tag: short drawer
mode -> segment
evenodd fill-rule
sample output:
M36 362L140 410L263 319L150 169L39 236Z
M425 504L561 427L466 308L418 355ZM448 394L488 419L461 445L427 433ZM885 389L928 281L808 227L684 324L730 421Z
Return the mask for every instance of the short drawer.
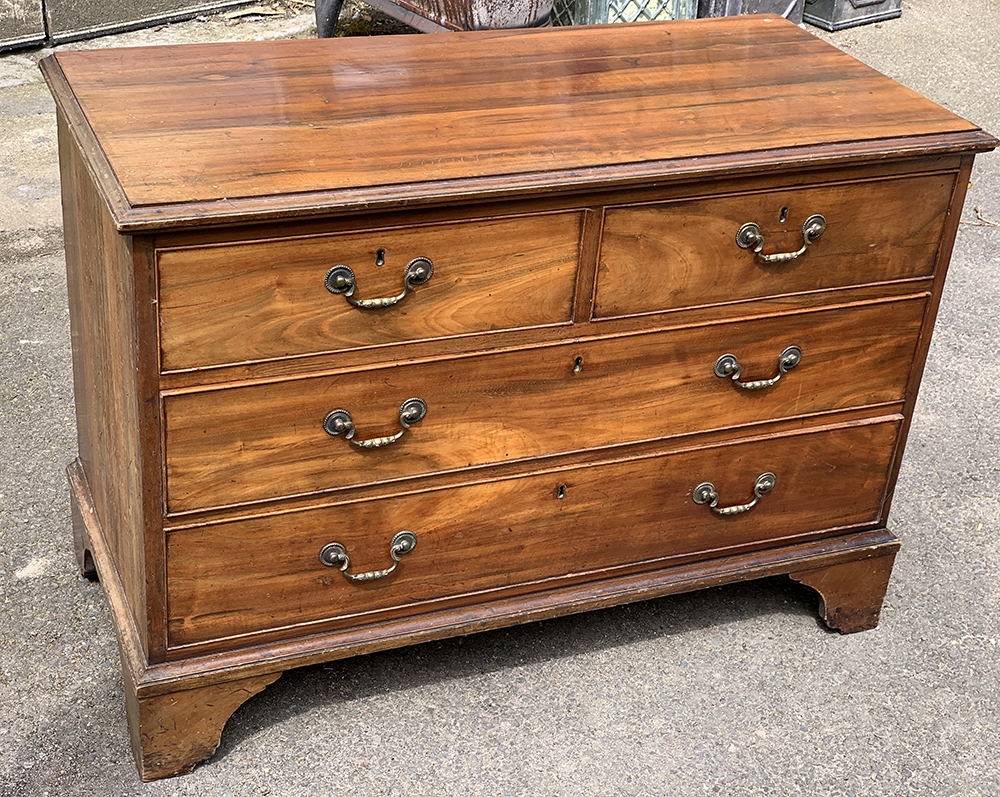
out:
M641 206L613 207L606 211L597 278L594 318L634 315L932 275L955 180L953 173L913 177L783 190ZM756 223L763 239L762 255L794 253L804 246L803 224L816 214L824 216L826 228L797 258L784 262L769 262L737 244L737 233L744 224Z
M819 412L900 401L904 395L926 302L922 296L903 300L567 344L216 389L174 393L164 396L168 511L172 513L239 504L594 449ZM802 358L771 386L748 389L715 372L720 356L734 355L743 385L775 379L790 347L798 347ZM354 440L324 431L325 420L342 410L353 424ZM413 397L425 402L426 416L403 425L401 407Z
M482 605L517 592L604 579L630 571L655 570L686 554L714 556L791 539L821 535L879 521L898 428L898 415L872 421L654 455L643 459L534 474L512 479L169 531L166 574L169 644L174 647L271 631L298 636L311 624L314 631L347 628L457 605ZM752 503L760 476L773 473L775 485L744 512L723 517L692 499L695 488L706 482L714 486L718 510ZM401 531L411 531L417 543L409 552L397 553L394 572L375 578L394 564L389 546ZM349 559L335 558L331 567L320 562L321 551L331 543L339 544ZM368 580L350 581L341 570L351 575L369 575Z
M170 371L498 330L567 323L571 317L582 221L580 211L260 241L246 243L158 250L157 254L161 368ZM337 275L353 274L354 294L330 292L326 276L337 266L347 266L330 277L331 288L338 288ZM351 303L398 297L407 294L391 305L358 307ZM405 288L408 268L415 274Z

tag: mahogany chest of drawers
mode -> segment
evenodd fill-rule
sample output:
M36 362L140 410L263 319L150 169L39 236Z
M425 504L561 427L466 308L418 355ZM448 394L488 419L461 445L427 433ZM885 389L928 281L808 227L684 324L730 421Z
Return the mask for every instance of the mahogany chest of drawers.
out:
M819 591L824 620L845 633L875 626L898 544L885 523L974 154L994 148L996 139L778 18L767 16L627 26L58 53L42 63L58 107L79 448L69 471L80 567L101 578L120 639L130 727L141 775L149 779L184 772L211 754L232 711L290 667L732 581L785 573Z

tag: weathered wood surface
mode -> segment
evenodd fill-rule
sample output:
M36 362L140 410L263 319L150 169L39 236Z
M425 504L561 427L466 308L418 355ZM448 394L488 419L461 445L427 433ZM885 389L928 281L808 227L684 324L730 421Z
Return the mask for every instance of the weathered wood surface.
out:
M143 445L154 441L143 439L139 420L144 408L155 410L155 373L140 367L140 356L148 361L149 348L140 353L135 314L138 293L144 288L134 282L132 242L117 233L60 116L59 137L68 294L71 323L76 424L80 465L125 591L126 604L146 650L157 642L147 637L150 621L156 626L156 579L146 583L145 540L146 523L159 523L159 477L157 465L144 456ZM153 611L149 612L148 598L153 598ZM153 509L153 518L149 518L149 503Z
M151 780L188 773L199 763L211 756L218 747L225 724L240 705L278 679L281 671L250 677L246 677L200 686L185 687L182 683L172 691L150 694L132 680L132 673L125 669L125 699L134 755L141 779Z
M895 550L885 555L837 564L806 571L790 573L791 578L816 590L820 597L820 616L829 627L846 634L872 629L877 626L895 557Z

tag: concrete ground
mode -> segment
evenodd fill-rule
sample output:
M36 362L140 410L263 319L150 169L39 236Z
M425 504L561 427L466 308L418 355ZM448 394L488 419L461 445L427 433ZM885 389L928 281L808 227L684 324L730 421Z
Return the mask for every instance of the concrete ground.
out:
M317 795L952 795L990 797L1000 794L1000 380L995 360L1000 333L1000 154L981 156L967 202L889 525L903 542L878 630L846 637L827 632L817 623L814 593L780 579L723 588L295 671L243 706L228 724L217 756L187 777L141 785L127 740L118 655L101 588L76 574L64 467L75 455L75 437L53 107L36 67L40 51L0 57L0 756L0 796L129 795L247 797ZM994 133L1000 133L1000 1L907 0L901 19L823 37ZM196 21L73 47L311 35L307 10L281 18Z

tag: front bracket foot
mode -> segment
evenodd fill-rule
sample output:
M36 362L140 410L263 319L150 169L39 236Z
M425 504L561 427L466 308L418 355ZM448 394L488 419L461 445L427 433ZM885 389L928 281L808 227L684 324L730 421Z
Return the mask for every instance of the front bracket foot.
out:
M877 626L883 602L896 553L895 549L874 557L846 562L815 569L790 573L789 577L816 590L820 597L820 615L827 626L846 634L872 629Z
M218 747L225 724L240 705L280 677L280 672L191 688L186 688L149 695L149 689L136 689L130 678L127 666L125 689L128 719L134 755L142 780L147 781L189 773L198 764L210 757Z

